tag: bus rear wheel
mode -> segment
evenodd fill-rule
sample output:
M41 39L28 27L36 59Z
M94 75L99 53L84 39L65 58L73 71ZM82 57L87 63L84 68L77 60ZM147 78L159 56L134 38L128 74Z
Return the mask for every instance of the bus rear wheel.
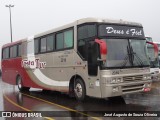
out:
M86 94L86 90L84 82L81 80L83 79L77 78L75 82L74 89L75 96L77 100L82 101L84 101Z
M24 87L23 84L22 79L19 75L17 78L17 84L19 91L29 91L30 88L28 87Z

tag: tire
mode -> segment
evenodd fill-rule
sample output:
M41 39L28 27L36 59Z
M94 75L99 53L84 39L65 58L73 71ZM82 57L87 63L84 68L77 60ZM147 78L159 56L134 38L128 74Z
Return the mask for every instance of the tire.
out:
M30 88L29 87L25 87L24 88L22 79L19 75L17 78L17 84L19 91L29 91Z
M81 80L83 79L77 78L74 85L74 90L75 96L78 101L84 101L86 96L86 90L84 82Z
M48 93L52 91L48 90L43 89L42 92L44 93Z

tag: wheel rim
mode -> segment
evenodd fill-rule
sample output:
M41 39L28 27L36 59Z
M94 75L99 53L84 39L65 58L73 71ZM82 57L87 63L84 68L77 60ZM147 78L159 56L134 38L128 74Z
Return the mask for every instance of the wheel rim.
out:
M80 83L77 83L75 89L75 91L78 98L79 96L79 99L82 95L82 91L83 93L82 87Z

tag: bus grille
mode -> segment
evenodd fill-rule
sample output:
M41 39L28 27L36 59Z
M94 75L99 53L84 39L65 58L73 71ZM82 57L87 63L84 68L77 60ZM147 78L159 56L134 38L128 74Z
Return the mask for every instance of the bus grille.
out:
M137 85L132 85L122 86L122 91L124 94L134 92L142 91L143 89L144 84L139 84Z
M139 75L135 76L127 76L123 77L124 82L128 82L135 81L143 80L143 75Z

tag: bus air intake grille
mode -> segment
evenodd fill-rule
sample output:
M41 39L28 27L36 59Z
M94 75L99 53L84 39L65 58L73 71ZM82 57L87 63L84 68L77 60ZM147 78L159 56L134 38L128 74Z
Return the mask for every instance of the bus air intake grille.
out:
M136 84L138 85L134 85L122 86L122 90L123 94L130 93L143 91L143 88L144 84Z
M127 76L123 77L124 82L128 82L135 81L143 80L143 75L139 75L135 76Z

